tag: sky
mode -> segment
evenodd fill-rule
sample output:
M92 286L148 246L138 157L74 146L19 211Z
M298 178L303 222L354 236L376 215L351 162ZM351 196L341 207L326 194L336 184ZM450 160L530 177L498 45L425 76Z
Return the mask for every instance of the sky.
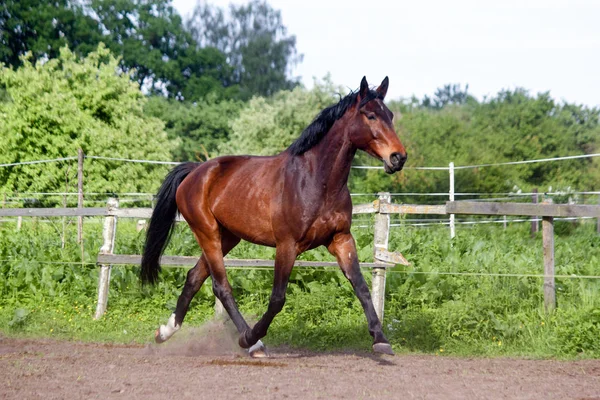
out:
M268 0L270 5L281 12L283 23L288 28L288 34L297 36L296 48L304 59L292 71L292 76L300 76L305 87L312 88L314 78L321 79L329 73L334 83L350 89L357 89L362 77L366 76L370 85L378 85L386 75L391 79L387 99L432 96L437 88L447 84L469 85L469 92L480 100L494 96L502 89L526 88L532 94L549 91L555 100L600 107L600 0L379 0L363 1L353 0ZM190 14L196 4L195 0L173 0L173 4L184 18ZM208 0L211 4L227 9L231 0ZM235 0L233 4L241 4L247 1Z

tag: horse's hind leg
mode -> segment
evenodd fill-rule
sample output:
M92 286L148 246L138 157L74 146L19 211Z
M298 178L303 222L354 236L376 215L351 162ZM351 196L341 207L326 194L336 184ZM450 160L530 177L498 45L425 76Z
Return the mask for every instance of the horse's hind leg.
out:
M189 307L190 302L199 290L209 275L210 275L207 261L204 253L195 266L188 272L185 284L181 294L178 299L176 309L169 319L166 325L161 325L155 334L155 339L157 343L161 343L169 339L181 326ZM221 246L225 255L238 244L240 239L230 234L222 235Z
M203 250L203 254L206 258L212 281L214 294L220 300L240 334L250 328L239 311L232 292L232 288L227 278L223 257L240 239L234 236L228 231L223 228L216 227L216 229L209 230L206 226L201 229L193 229L199 243ZM235 243L232 247L225 246L230 236L235 238Z

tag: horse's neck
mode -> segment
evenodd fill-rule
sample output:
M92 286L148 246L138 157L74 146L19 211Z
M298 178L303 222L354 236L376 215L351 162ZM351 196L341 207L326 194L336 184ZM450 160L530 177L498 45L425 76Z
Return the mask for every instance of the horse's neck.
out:
M307 151L307 162L312 163L311 167L315 172L316 184L330 192L347 186L348 179L352 160L356 152L356 149L347 138L344 128L339 128L336 124L315 147Z

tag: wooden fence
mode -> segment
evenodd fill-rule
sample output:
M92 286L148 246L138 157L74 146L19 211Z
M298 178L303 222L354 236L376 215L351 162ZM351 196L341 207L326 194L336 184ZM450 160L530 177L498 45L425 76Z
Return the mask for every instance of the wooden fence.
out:
M453 215L457 214L542 217L544 260L544 302L546 310L550 312L556 307L554 257L554 232L553 223L555 217L589 217L600 218L600 205L580 205L480 202L462 201L450 201L443 205L408 205L391 203L389 193L381 193L378 199L370 203L353 206L353 214L375 214L373 262L361 263L361 267L371 268L373 276L372 285L373 302L378 315L383 321L386 269L398 264L409 265L408 261L400 253L387 250L391 214L424 214ZM118 218L126 218L149 219L152 212L152 208L120 208L117 199L109 199L106 208L40 208L0 209L0 216L60 217L67 216L104 216L103 243L96 260L100 267L98 290L98 299L95 318L99 318L106 311L111 265L140 265L142 255L122 255L114 254ZM193 266L199 257L163 256L160 263L165 267L180 266ZM247 260L225 258L225 265L235 267L275 266L273 260ZM338 265L334 262L320 262L296 261L295 267L331 267Z

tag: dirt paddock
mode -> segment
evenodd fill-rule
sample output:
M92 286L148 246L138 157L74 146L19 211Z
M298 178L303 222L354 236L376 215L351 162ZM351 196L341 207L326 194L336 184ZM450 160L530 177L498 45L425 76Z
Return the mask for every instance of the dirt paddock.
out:
M600 360L565 361L509 359L471 359L422 355L377 356L367 352L339 353L321 353L283 349L271 349L271 357L263 360L250 359L230 342L220 341L204 331L201 338L189 333L162 345L118 345L47 340L27 340L0 337L0 398L7 399L253 399L600 399Z

